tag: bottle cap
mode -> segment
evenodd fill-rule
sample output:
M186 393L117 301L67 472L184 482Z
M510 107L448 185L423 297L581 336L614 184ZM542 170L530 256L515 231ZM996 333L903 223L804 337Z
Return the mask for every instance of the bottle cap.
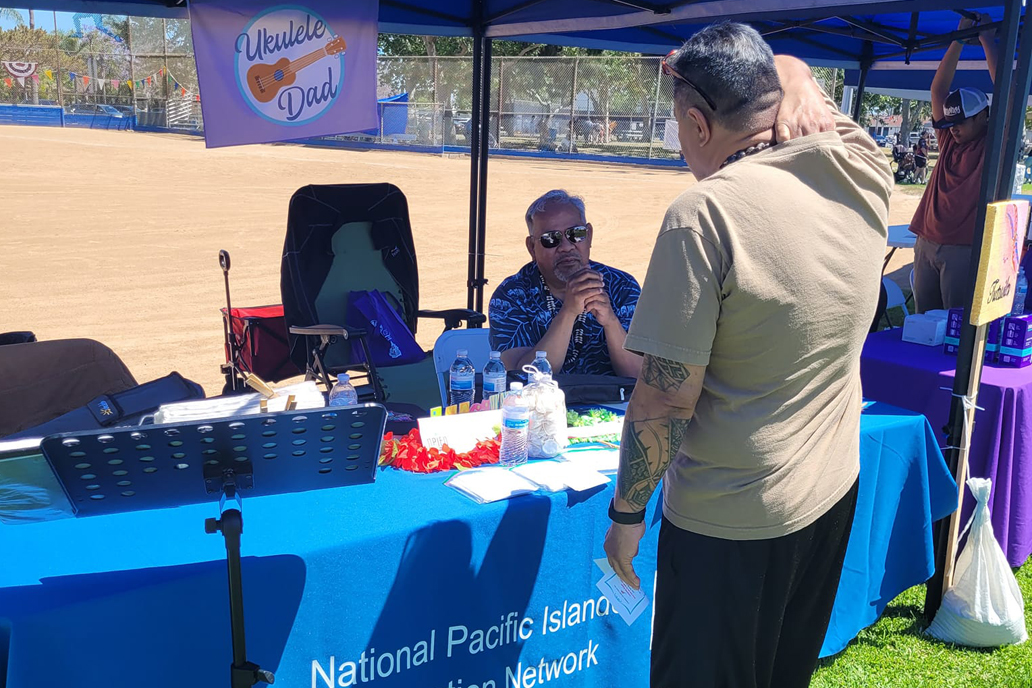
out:
M517 391L522 390L524 386L522 382L516 381L511 382L509 387L510 391Z
M491 351L489 355L490 360L491 359L500 359L501 353L502 352L496 351Z
M547 361L547 352L545 351L536 351L536 358L545 358Z
M344 373L342 373L337 376L336 382L339 384L348 384L350 380L349 375Z
M468 357L468 350L466 349L458 349L457 352L457 358L464 358Z

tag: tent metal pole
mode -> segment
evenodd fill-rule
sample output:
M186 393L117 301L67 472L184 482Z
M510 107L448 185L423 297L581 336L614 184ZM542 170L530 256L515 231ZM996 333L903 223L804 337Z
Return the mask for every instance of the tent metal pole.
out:
M948 518L935 525L935 573L927 584L924 612L927 620L931 621L941 605L945 585L949 584L954 560L961 507L965 490L964 479L971 433L974 426L974 414L984 354L985 326L975 327L965 318L962 327L949 417L946 459L951 472L958 480L958 509ZM994 81L994 107L991 113L981 189L976 213L967 291L967 314L971 313L988 204L1010 193L1000 188L1001 165L1005 163L1002 147L1004 139L1012 77L1012 68L1021 11L1022 0L1008 0L1005 6L1002 35L1003 41ZM1016 150L1005 156L1013 169Z
M479 149L480 151L482 80L482 51L484 39L483 28L478 24L474 27L473 46L472 102L470 128L470 197L468 252L467 295L467 308L474 309L476 302L477 286L476 288L478 240L480 164ZM475 5L479 8L481 3L476 1Z
M490 136L490 104L491 82L492 40L488 38L482 38L482 76L481 99L481 133L479 139L479 176L478 199L477 238L475 283L475 310L483 313L483 295L486 282L485 275L486 214L487 200L487 180Z
M867 77L872 63L873 47L869 41L865 41L862 47L861 64L859 79L857 88L855 94L855 100L853 110L851 114L853 121L863 126L860 119L862 111L862 102L865 91Z
M1018 41L1017 67L1014 73L1004 146L1002 150L1001 177L999 184L1000 193L998 198L1009 198L1015 184L1016 166L1021 156L1022 151L1025 115L1029 92L1032 87L1032 21L1027 21L1022 24Z
M869 67L864 66L860 71L859 81L854 93L854 98L852 110L850 114L853 120L859 124L862 106L862 100L865 92L865 88Z

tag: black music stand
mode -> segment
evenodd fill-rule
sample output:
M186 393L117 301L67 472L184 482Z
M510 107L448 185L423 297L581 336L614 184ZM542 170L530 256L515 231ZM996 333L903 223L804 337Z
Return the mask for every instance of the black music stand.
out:
M370 483L374 481L387 414L379 403L354 406L260 414L226 419L59 434L44 438L41 448L78 517L181 506L209 501L218 495L221 519L205 519L206 533L222 532L226 544L232 643L231 688L248 688L259 683L274 683L274 675L246 659L240 544L243 529L240 498L306 491ZM235 507L225 508L228 501L236 501Z

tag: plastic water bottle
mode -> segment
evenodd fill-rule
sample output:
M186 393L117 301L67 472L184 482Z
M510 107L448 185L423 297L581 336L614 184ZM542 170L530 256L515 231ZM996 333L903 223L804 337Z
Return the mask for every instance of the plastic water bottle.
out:
M1025 274L1024 268L1021 268L1016 281L1015 294L1011 315L1018 316L1023 315L1025 311L1025 306L1028 290L1028 285L1027 278Z
M483 399L487 399L492 395L504 393L506 390L506 379L507 373L504 365L500 359L501 354L497 351L491 351L489 360L482 373L483 381Z
M502 466L510 467L526 463L528 456L528 442L529 420L530 416L528 408L522 405L522 401L518 394L507 396L502 408L502 421L501 444L499 452L499 461Z
M538 369L539 373L552 375L552 368L548 361L546 351L536 351L536 356L531 365Z
M458 405L466 402L473 403L475 390L475 369L466 349L459 349L455 360L451 366L449 373L449 405Z
M358 404L358 397L357 392L350 382L349 375L345 374L340 374L329 393L329 406L346 406Z

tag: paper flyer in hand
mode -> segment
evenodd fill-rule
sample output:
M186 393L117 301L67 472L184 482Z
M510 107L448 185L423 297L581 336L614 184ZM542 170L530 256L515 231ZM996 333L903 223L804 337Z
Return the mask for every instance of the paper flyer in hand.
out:
M649 604L649 601L643 590L636 590L620 579L610 565L606 558L594 559L595 563L603 573L602 579L597 582L596 586L604 595L623 620L630 626L639 617Z

